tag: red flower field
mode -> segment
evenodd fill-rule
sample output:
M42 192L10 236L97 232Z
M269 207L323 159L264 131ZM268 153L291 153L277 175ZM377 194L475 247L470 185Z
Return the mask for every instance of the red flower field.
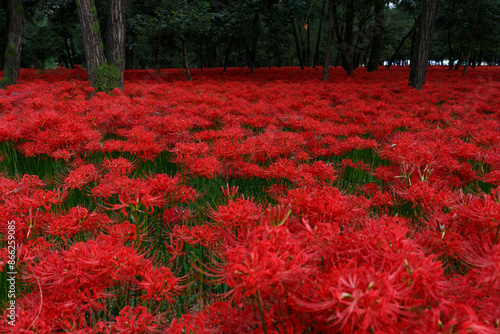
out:
M255 76L241 69L210 69L193 73L193 82L187 82L181 70L164 70L161 76L149 70L125 71L125 90L92 94L84 69L49 71L21 70L20 83L0 93L0 231L1 307L0 332L22 333L354 333L500 333L500 68L484 67L469 70L466 77L445 68L429 68L425 89L418 91L407 86L408 67L368 73L362 68L349 77L340 69L332 69L330 81L321 83L319 71L293 68L257 69Z

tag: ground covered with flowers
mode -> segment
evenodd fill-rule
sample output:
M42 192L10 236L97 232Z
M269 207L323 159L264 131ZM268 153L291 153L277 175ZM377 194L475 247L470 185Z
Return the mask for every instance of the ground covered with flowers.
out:
M126 71L124 92L91 94L83 69L41 73L22 69L20 83L0 93L0 228L2 237L0 253L1 308L8 307L8 235L14 234L16 243L16 325L9 324L7 309L0 321L1 332L24 333L190 333L500 333L500 68L471 68L466 76L438 67L429 69L426 86L419 92L407 86L408 68L381 69L375 74L359 69L350 78L340 69L332 69L330 82L320 82L320 71L291 68L259 69L254 76L241 69L195 71L192 82L187 82L181 70L166 70L160 76L151 71Z

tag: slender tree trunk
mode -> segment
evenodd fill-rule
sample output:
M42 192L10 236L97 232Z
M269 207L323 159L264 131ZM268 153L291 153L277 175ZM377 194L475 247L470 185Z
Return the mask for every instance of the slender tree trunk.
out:
M449 70L452 70L454 65L453 57L453 53L451 35L451 26L449 26L448 29L448 39L449 57Z
M7 41L7 45L4 58L3 77L0 83L0 88L5 88L18 82L22 47L22 39L24 27L24 17L23 0L9 0L9 25Z
M400 42L397 48L391 57L391 58L388 63L387 68L390 68L394 62L400 50L406 41L414 32L416 28L416 22L415 24L412 28L403 38Z
M251 56L251 52L250 49L246 43L244 46L246 58L247 60L248 68L250 68L252 72Z
M466 72L469 65L469 62L472 48L475 41L475 37L477 28L477 22L479 14L480 4L480 0L478 0L477 3L476 13L475 18L471 40L466 58L465 66L463 71L463 75L466 75Z
M256 73L255 72L256 60L257 45L258 37L258 27L260 16L260 14L258 10L255 14L252 24L251 40L250 59L250 69L252 74Z
M430 47L432 35L433 33L439 0L423 0L422 9L419 20L418 35L411 59L411 67L409 81L409 85L420 90L424 86Z
M354 22L355 16L356 0L349 0L346 11L346 23L344 39L343 43L341 44L341 48L343 56L343 64L342 64L348 75L352 74L354 70Z
M67 59L65 62L66 63L66 67L70 68L74 68L74 59L71 53L71 49L67 37L64 38L65 46L65 51Z
M133 39L133 41L131 53L131 69L134 70L136 69L137 65L137 44L138 38L137 34L134 34Z
M119 69L119 79L118 88L123 91L123 76L125 65L125 60L126 30L125 18L126 0L112 0L108 2L107 28L106 39L106 56L108 64L114 66Z
M306 66L311 67L310 57L311 53L310 44L310 27L308 24L307 29L307 41L306 58Z
M491 66L495 67L496 65L497 54L497 50L495 50L493 54L491 63L490 67Z
M204 63L203 50L201 46L200 45L199 52L199 58L200 64L199 68L203 73L203 61Z
M383 33L385 25L384 9L385 5L385 0L376 0L374 5L375 17L375 23L376 30L373 35L372 41L371 50L367 67L367 71L369 72L378 70L383 43Z
M226 50L224 62L224 66L223 71L225 72L227 69L227 67L231 50L231 47L233 42L233 38L232 37L229 41L228 46Z
M299 61L299 65L302 70L304 69L304 67L301 50L300 46L300 42L296 26L294 18L291 22L293 29L294 36L295 40L296 47L298 59Z
M317 39L315 50L315 53L313 63L313 68L315 68L319 63L319 52L321 36L322 33L323 19L325 9L327 0L323 0L323 3L321 13L319 19L320 20Z
M187 52L187 47L186 45L187 43L185 39L182 39L183 58L184 67L186 71L187 76L189 81L192 81L191 75L190 74L188 61Z
M6 20L5 29L6 33L4 37L3 35L2 38L6 46L8 43L8 34L10 26L10 20L9 1L7 0L1 0L1 3L5 13L6 13ZM4 71L4 60L5 52L2 54L0 54L0 71Z
M327 81L328 80L329 72L330 54L331 46L333 38L334 22L334 1L336 0L329 0L328 10L329 14L329 24L327 41L325 53L325 60L323 68L323 81Z

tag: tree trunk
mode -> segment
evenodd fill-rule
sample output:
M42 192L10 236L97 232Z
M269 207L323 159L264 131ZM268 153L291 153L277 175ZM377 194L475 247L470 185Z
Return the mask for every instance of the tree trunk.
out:
M187 43L185 39L182 39L183 58L184 67L186 71L187 76L189 81L193 81L192 80L189 69L187 53L187 47L186 45Z
M260 16L260 14L258 10L255 14L252 24L251 40L250 59L250 69L252 74L256 73L255 72L256 60L257 45L258 33L258 27Z
M203 62L204 64L203 50L201 46L200 46L198 54L199 54L199 63L200 61L199 69L200 69L202 73L203 71L203 65L204 67Z
M65 49L67 60L66 58L65 64L66 62L66 67L70 68L74 68L74 58L71 52L71 49L69 41L68 43L69 38L66 36L64 37L65 47L64 51Z
M452 70L454 65L453 58L453 53L451 35L451 26L449 26L448 29L448 39L449 57L449 70Z
M291 22L293 29L294 36L295 40L296 48L300 67L303 71L304 67L301 50L299 38L295 22L294 18L293 20L292 18Z
M93 0L79 0L77 3L77 10L82 32L89 84L98 91L102 90L103 86L103 73L98 73L100 69L105 66L104 48L100 33L100 28L97 15L97 11Z
M423 0L422 9L419 20L418 34L415 47L412 53L410 68L411 66L409 81L409 85L420 90L424 86L431 41L432 35L433 33L439 0Z
M416 28L416 23L412 28L403 38L399 44L397 48L389 61L387 66L386 67L386 68L390 68L394 62L398 53L406 41L414 32Z
M341 45L341 47L343 58L343 63L342 65L346 71L348 75L352 74L354 70L354 22L355 16L356 0L349 0L346 11L346 24L345 31L344 40Z
M466 59L463 75L466 75L466 72L469 65L469 63L471 52L472 49L475 41L475 36L477 28L477 22L479 14L480 2L480 0L478 0L477 3L476 13L475 18L471 40L469 47L469 48Z
M106 56L108 64L119 69L119 79L118 88L123 91L123 76L125 65L125 55L126 35L125 28L126 30L125 18L126 0L113 0L108 2L107 28L106 39Z
M226 50L224 62L224 66L223 71L225 72L227 69L228 62L230 54L231 48L233 41L232 37L229 41L228 46Z
M328 79L329 73L330 53L333 36L334 24L334 1L336 0L329 0L328 10L329 14L329 24L327 41L325 53L325 60L323 68L323 81L327 81Z
M311 67L310 58L311 51L310 48L310 26L307 26L307 41L306 58L306 66Z
M5 36L2 36L2 39L6 46L8 43L8 34L10 26L10 18L9 5L9 1L7 0L1 0L1 3L4 10L6 14L6 20L5 29L6 33ZM6 54L0 54L0 71L4 71L4 55Z
M367 67L367 71L369 72L378 70L382 48L383 40L383 33L385 25L384 9L385 5L385 0L376 0L374 6L374 14L376 23L375 24L376 31L374 33L372 40L371 50Z
M134 34L133 38L131 54L131 69L134 70L137 68L137 44L138 38L137 34Z
M323 3L321 13L319 17L320 22L319 25L317 40L316 46L315 49L315 53L313 63L313 68L315 68L319 63L319 51L321 36L322 31L323 19L325 9L327 0L323 0Z
M0 83L0 88L5 88L18 82L22 47L22 39L24 27L24 19L23 0L9 0L9 28L8 32L7 45L4 58L3 77Z

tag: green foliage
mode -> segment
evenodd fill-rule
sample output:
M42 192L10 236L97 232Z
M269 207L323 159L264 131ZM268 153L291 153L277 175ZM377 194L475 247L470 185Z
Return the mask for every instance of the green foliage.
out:
M7 45L6 54L6 58L12 58L16 56L14 45L12 42L9 42Z
M97 34L101 33L100 32L100 26L98 21L94 21L91 26L92 31Z
M108 92L119 86L120 80L120 71L119 67L114 64L110 62L106 62L96 69L96 85L95 89L99 92Z

